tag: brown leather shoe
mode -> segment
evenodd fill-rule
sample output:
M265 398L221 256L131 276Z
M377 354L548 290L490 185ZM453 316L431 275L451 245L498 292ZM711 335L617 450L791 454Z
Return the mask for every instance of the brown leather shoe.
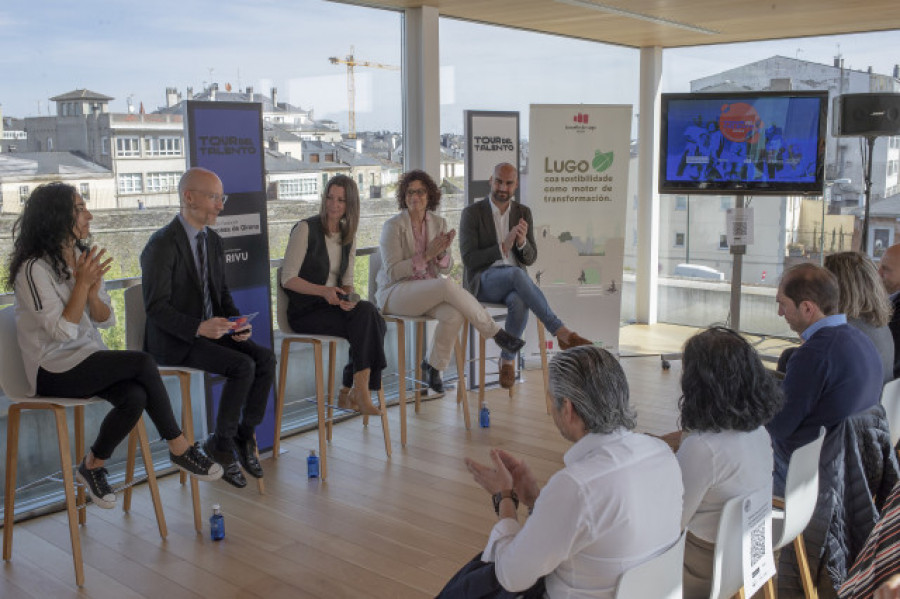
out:
M514 363L507 363L501 362L500 366L499 377L500 386L505 389L509 389L513 387L515 382L515 367Z
M565 341L558 337L558 345L561 350L566 350L575 347L585 345L593 345L593 342L581 336L574 331L569 334L568 340Z

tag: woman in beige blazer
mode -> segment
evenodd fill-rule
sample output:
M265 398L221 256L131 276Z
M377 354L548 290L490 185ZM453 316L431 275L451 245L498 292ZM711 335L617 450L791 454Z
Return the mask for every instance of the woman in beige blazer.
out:
M380 241L382 267L378 274L376 300L380 308L387 313L409 316L428 316L438 321L429 355L422 363L423 378L434 391L443 392L443 386L440 373L449 363L455 339L463 322L467 320L484 336L492 338L503 349L516 354L525 343L500 327L471 294L446 275L452 266L452 257L449 249L455 237L455 229L448 230L447 221L433 212L440 204L441 192L431 177L422 170L413 170L403 175L396 190L400 213L385 222Z

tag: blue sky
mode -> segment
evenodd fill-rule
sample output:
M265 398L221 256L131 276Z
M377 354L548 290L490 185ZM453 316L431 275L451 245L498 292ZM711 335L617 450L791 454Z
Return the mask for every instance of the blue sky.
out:
M280 99L313 110L316 118L329 118L347 126L346 69L329 63L328 56L345 56L354 44L357 59L400 66L401 19L399 13L354 7L318 0L228 2L160 0L142 3L87 0L81 2L5 0L0 6L0 102L4 115L23 117L48 113L48 97L82 87L113 96L112 111L125 111L127 98L151 111L165 103L165 87L201 89L206 82L230 83L235 89L253 86L258 93L277 86ZM442 131L462 132L464 109L520 110L526 123L529 103L636 103L639 56L635 50L449 20L441 20ZM777 54L828 64L841 52L848 67L889 74L900 58L900 31L885 33L671 50L664 53L664 91L688 91L690 80ZM357 129L401 129L400 72L374 69L356 69Z

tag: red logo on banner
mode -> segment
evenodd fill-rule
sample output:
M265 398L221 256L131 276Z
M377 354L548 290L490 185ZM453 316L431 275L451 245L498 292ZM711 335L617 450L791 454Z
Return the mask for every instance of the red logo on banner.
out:
M589 121L589 114L579 113L574 116L573 120L578 123L587 124Z

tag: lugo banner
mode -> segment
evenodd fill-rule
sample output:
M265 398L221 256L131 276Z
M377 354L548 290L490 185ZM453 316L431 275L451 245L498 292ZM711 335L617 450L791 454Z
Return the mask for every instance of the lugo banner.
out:
M631 106L617 105L532 105L530 111L530 144L527 193L527 204L532 208L538 257L530 272L557 313L568 326L601 346L614 352L618 350L630 142Z

